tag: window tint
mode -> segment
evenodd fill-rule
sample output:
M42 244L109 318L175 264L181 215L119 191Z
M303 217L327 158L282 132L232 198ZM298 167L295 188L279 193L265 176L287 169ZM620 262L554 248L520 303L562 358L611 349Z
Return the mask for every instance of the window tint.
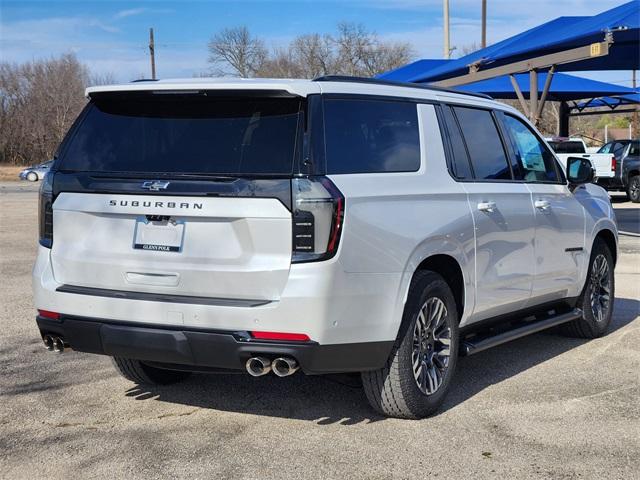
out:
M300 99L237 98L173 95L112 96L94 100L61 159L62 170L109 172L144 172L222 174L291 174L293 166Z
M454 175L460 179L472 179L473 175L471 171L469 160L465 145L456 120L450 107L445 105L442 109L444 122L447 130L452 150Z
M508 132L513 148L514 152L523 175L522 179L528 182L558 182L558 177L555 164L555 158L551 151L549 151L543 143L531 130L527 125L520 120L510 115L504 115L504 122Z
M420 168L420 152L417 105L413 103L401 102L336 99L327 99L324 105L327 172L331 174L416 171Z
M507 180L512 179L504 148L491 112L473 108L453 107L461 128L471 160L476 179Z
M630 150L628 155L631 156L640 156L640 142L632 142L631 145Z

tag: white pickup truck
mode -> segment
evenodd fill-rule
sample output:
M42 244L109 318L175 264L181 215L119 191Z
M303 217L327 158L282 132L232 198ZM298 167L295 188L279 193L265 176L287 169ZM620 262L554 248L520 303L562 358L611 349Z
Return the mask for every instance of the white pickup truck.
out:
M587 153L587 147L583 139L578 137L554 137L545 139L550 146L554 151L558 159L566 172L567 159L570 157L581 157L589 159L595 170L595 177L602 178L609 178L615 176L616 166L616 160L614 155L602 153Z

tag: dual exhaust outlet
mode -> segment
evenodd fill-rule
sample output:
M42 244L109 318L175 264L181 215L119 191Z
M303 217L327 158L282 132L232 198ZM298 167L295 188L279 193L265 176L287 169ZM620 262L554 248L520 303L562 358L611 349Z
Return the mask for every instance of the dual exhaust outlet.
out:
M52 335L45 335L43 338L44 347L49 351L57 353L63 353L65 349L65 345L64 340L60 337Z
M299 365L295 359L288 357L279 357L273 360L265 357L258 356L249 358L245 364L247 372L252 376L259 377L268 374L271 370L277 377L285 377L293 374L299 369Z

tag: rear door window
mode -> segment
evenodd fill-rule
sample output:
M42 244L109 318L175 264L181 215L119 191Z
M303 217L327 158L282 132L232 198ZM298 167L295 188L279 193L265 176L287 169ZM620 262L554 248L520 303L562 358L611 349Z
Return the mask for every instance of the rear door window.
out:
M297 98L270 98L205 96L201 95L148 94L139 96L112 95L92 100L87 112L62 155L60 169L70 171L113 172L243 175L278 175L291 174L293 168L301 100Z
M453 109L459 122L476 179L483 180L512 180L511 170L507 161L507 157L496 124L490 111L481 109L462 107L454 107Z
M325 130L327 173L332 174L393 172L404 172L417 171L420 167L420 146L417 107L416 103L397 101L329 98L324 101Z

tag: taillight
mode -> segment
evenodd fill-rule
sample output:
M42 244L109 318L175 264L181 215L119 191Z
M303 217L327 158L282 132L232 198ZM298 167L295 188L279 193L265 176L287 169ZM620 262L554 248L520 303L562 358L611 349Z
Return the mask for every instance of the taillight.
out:
M293 232L292 261L296 263L325 260L334 256L338 248L344 215L345 201L344 197L335 185L327 177L306 177L292 179L293 205Z
M616 171L617 163L615 156L612 156L611 159L611 171L614 172Z
M49 173L45 175L45 176L40 187L39 198L39 244L51 249L53 240L53 212L52 208L53 200L53 175Z

